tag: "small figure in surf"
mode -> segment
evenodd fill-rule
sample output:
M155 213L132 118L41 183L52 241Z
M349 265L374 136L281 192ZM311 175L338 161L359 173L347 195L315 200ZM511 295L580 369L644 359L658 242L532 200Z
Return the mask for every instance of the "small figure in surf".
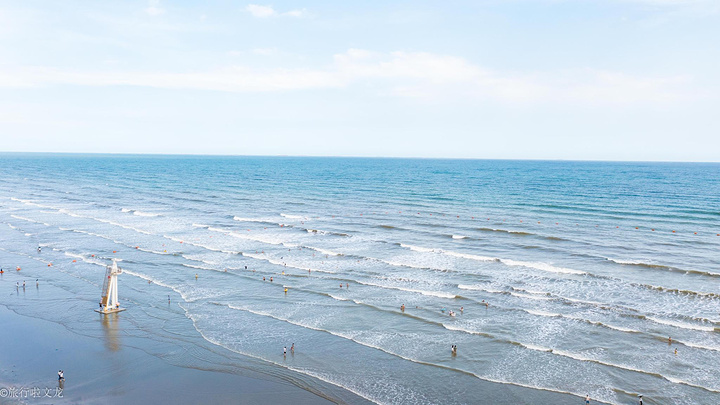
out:
M270 277L270 282L273 282L273 277Z
M454 357L457 353L457 346L453 344L451 347L451 352Z
M294 343L292 343L290 350L291 350L291 354L295 355L294 354Z
M287 351L287 347L285 346L283 349L283 355L286 356Z
M464 311L464 309L461 305L460 310L462 314Z
M39 253L41 253L41 248L42 247L38 246L37 251Z
M586 395L585 401L586 405L589 405L590 403L590 399L589 395L590 394Z
M196 272L195 277L196 281L198 279L198 275Z
M401 310L401 312L405 312L405 306L403 303L400 308Z

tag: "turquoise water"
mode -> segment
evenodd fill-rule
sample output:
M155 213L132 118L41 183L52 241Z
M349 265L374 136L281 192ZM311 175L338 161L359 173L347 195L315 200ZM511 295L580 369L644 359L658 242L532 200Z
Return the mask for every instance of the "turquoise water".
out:
M0 263L6 271L22 265L24 274L64 289L76 299L75 312L96 306L104 270L111 257L121 258L120 296L126 318L138 326L166 319L166 313L182 312L194 327L181 333L198 337L199 344L226 348L305 384L343 388L376 403L474 403L480 394L472 385L481 380L590 397L609 403L631 403L639 393L655 403L720 404L720 164L435 160L331 158L24 155L0 154ZM297 346L296 355L282 357L282 346ZM458 345L458 356L450 356L450 345Z

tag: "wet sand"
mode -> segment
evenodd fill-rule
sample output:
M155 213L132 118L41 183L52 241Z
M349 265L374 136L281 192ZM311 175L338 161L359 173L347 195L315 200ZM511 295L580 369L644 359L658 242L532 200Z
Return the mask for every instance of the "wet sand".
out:
M0 305L0 394L6 393L1 389L22 388L38 388L40 397L33 397L30 392L23 400L0 397L0 404L26 403L31 404L157 404L161 403L184 404L333 404L328 400L287 382L248 377L224 372L202 370L172 365L135 347L121 345L113 348L99 339L75 334L57 323L19 315ZM59 369L64 369L65 379L61 398L56 396L59 385L57 375Z

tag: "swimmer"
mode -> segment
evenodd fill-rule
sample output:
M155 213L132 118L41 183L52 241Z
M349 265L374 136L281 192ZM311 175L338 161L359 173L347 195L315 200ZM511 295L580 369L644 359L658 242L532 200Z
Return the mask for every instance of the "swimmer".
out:
M266 281L266 279L264 275L263 277L263 281Z
M340 282L340 288L344 287L343 286L342 282L341 284Z
M284 288L284 293L287 294L288 290L287 288Z
M668 337L668 344L671 345L672 343L672 338L670 337Z
M677 353L677 348L675 348L674 353L676 356L678 352Z
M270 277L270 282L273 282L273 277Z
M460 309L461 313L464 312L464 309L461 305Z
M453 356L457 354L457 347L456 345L452 345L451 348L451 352Z
M198 279L198 275L196 272L195 277L196 281Z
M349 283L346 283L346 289L349 289Z
M402 312L405 312L405 306L403 303L400 308Z

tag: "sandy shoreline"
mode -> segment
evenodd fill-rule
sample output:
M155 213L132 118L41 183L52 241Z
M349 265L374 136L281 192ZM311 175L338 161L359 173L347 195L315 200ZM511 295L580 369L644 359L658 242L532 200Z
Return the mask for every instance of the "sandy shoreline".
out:
M21 273L7 273L0 277L0 326L0 389L36 388L41 397L32 397L29 391L23 402L0 397L0 403L55 404L153 404L162 403L185 404L330 404L334 403L367 404L371 402L347 390L301 374L290 372L283 367L256 360L208 343L197 332L178 304L163 301L144 308L127 299L128 311L107 316L92 311L96 301L95 288L71 292L57 273L45 273L28 262ZM447 382L450 390L470 403L509 404L517 405L538 403L573 404L578 402L578 397L559 393L490 382L460 374L449 373ZM66 378L62 399L56 396L58 369L64 369ZM41 279L39 288L34 285L34 278L41 274L54 274L55 280ZM15 289L15 282L30 281L26 289ZM412 379L412 368L408 367L406 378ZM469 383L476 394L468 396ZM318 355L311 346L304 349ZM164 307L162 312L154 311L160 306ZM157 318L158 313L164 314L165 318ZM339 361L349 360L340 355ZM307 355L302 351L295 356Z
M73 333L57 323L20 315L0 305L0 343L0 394L4 394L0 403L54 404L75 403L89 404L100 403L110 404L121 403L225 404L229 403L248 404L270 403L283 404L329 404L333 402L286 382L248 377L229 373L203 370L172 365L137 348L124 345L119 341L105 341ZM19 390L37 388L34 396L31 391L26 391L22 400L9 398L13 389ZM57 372L60 368L64 370L66 379L62 387L62 397L58 396Z

